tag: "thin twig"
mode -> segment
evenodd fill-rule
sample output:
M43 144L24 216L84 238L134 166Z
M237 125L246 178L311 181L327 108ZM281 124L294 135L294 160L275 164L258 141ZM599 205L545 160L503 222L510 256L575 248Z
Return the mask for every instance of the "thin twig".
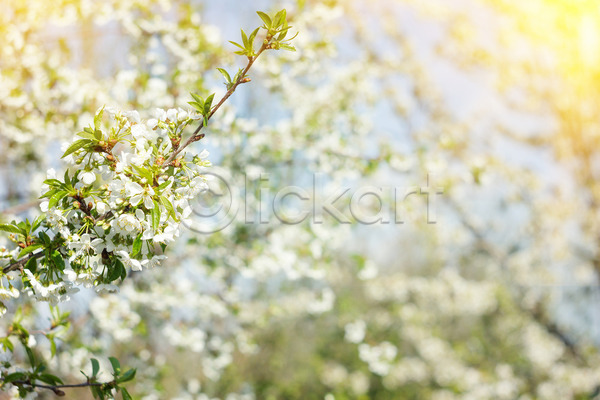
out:
M36 253L32 253L25 257L5 267L4 267L2 272L5 274L9 272L22 269L25 264L31 259L33 258L37 259L42 257L44 256L44 252L43 251Z
M33 201L16 205L5 209L0 211L0 214L10 215L13 214L18 214L22 212L26 211L31 208L36 207L40 204L42 200L35 200Z
M558 339L566 348L569 353L576 359L585 364L585 359L576 344L570 339L568 334L562 331L558 325L550 320L540 307L539 302L534 309L531 309L518 305L519 309L530 316L546 330L551 335ZM467 217L463 210L450 198L448 202L458 214L465 227L470 231L479 242L481 250L489 256L499 262L501 269L506 270L507 261L510 254L506 254L501 251L483 235Z
M246 75L256 60L270 45L264 43L254 57L248 57L248 64L239 76L235 83L230 88L217 104L212 109L206 119L206 121L210 120L211 118L228 98L233 94L239 85L248 82ZM192 143L202 138L203 137L199 133L205 125L204 118L201 123L187 140L175 150L163 164L166 166L170 165L181 152L184 149Z
M69 388L99 387L115 384L115 381L108 382L104 383L92 382L88 382L76 384L47 385L45 384L32 383L30 380L16 380L9 383L18 386L28 386L32 388L38 388L47 389L52 391L58 396L65 396L65 392L60 389ZM1 377L0 380L4 380Z

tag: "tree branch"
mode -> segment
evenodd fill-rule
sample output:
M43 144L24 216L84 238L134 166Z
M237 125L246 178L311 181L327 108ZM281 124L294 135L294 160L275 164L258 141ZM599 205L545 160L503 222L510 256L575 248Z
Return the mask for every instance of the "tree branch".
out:
M518 308L528 315L545 329L547 333L558 339L572 356L579 361L585 364L586 360L575 343L570 339L569 335L560 328L557 323L553 322L541 308L539 302L532 310L517 303ZM510 255L500 250L492 243L488 241L485 237L469 220L464 211L451 199L446 200L450 205L456 211L464 225L473 235L477 240L481 250L493 259L498 261L501 269L506 271L506 266L507 260Z
M252 57L248 57L248 63L236 81L216 105L211 110L211 111L205 120L209 121L226 100L234 93L238 86L249 81L246 75L258 57L269 47L269 43L263 43L256 55ZM181 152L184 149L192 143L201 139L204 136L199 134L205 125L203 119L201 124L197 127L190 137L181 145L176 149L162 165L169 166Z
M33 201L16 205L5 209L0 211L0 214L8 215L21 213L33 207L37 207L41 202L43 200L35 200Z
M35 253L31 253L27 256L5 267L4 267L2 272L5 274L9 272L17 270L21 270L26 263L31 259L33 258L37 259L42 257L44 256L44 252L42 250L41 252Z
M60 389L67 388L74 388L97 387L101 387L107 385L111 385L115 384L115 381L107 382L106 383L88 382L76 384L70 384L52 385L33 383L29 380L16 380L8 383L18 386L28 386L32 388L38 388L47 389L53 391L56 395L61 397L65 396L65 392ZM4 380L2 377L0 380Z

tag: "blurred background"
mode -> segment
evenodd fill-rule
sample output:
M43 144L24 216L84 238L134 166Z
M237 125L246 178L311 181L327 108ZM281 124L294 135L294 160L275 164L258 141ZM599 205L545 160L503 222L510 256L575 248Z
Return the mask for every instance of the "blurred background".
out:
M588 399L600 397L600 295L597 284L600 271L600 127L599 123L600 13L598 2L582 0L453 0L299 1L0 0L0 220L38 214L36 199L48 168L60 169L60 147L91 121L96 110L104 105L151 115L153 108L187 107L191 92L225 94L217 66L234 71L245 64L228 40L239 41L239 27L249 32L262 23L254 12L287 9L297 52L266 52L251 70L252 83L241 86L211 122L197 150L210 149L212 163L228 173L228 183L245 200L243 207L253 224L238 215L224 229L205 235L190 228L161 268L131 274L118 294L100 295L86 289L60 308L71 311L72 327L49 367L75 382L89 369L89 358L114 355L139 371L129 391L139 399ZM345 225L326 213L319 224L311 217L298 224L286 224L276 218L258 224L259 194L274 197L283 187L296 186L311 190L315 173L320 177L318 192L326 198L341 188L382 188L380 197L366 196L357 203L364 215L378 216L401 210L402 222L362 224L349 214L350 195L335 204L352 222ZM49 309L21 298L0 322L7 324L18 306L24 307L27 324L44 325ZM443 195L405 195L405 191L429 185ZM49 356L49 344L40 339L38 351ZM428 201L435 200L435 217L428 216ZM66 395L83 399L89 394L78 390ZM207 195L198 199L198 208L213 200ZM283 203L293 215L299 204Z

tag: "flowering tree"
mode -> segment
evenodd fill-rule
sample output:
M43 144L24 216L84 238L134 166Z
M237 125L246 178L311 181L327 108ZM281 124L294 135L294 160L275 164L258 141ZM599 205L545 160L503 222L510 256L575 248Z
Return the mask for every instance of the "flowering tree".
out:
M3 282L5 290L5 390L27 392L34 384L65 391L57 379L111 391L127 381L127 390L139 398L441 398L584 398L593 396L599 384L597 351L587 328L577 333L589 312L579 301L559 299L545 287L571 279L573 295L584 299L594 281L595 242L593 195L593 149L580 126L594 130L588 114L595 92L587 79L573 85L573 78L594 70L578 63L569 29L591 9L562 2L537 1L518 4L474 0L450 5L443 1L365 2L293 2L285 7L299 35L294 42L299 51L252 62L260 51L247 49L252 33L233 47L245 56L240 74L215 70L231 61L215 27L206 24L197 8L187 2L53 2L57 8L29 2L27 7L10 4L3 21L1 127L7 194L17 204L2 221L14 240L7 243L3 267L14 269ZM243 191L244 205L217 230L198 223L196 190L214 189L206 154L193 143L201 134L230 189ZM331 207L307 218L280 200L279 218L266 218L265 204L277 203L287 186L309 182ZM76 31L86 52L79 69L68 66L75 43L48 38L46 20ZM334 196L347 184L409 188L405 191L371 190L373 202L359 203L351 195ZM242 83L251 65L256 85L225 103L214 102ZM20 204L43 195L46 220L22 213ZM35 171L65 169L51 158L61 140L67 174L37 177ZM428 223L425 206L441 191L435 224ZM57 301L74 297L51 310L30 304L29 297ZM548 176L576 178L568 188ZM344 223L358 219L380 221L371 226ZM279 19L260 14L266 29ZM557 314L563 306L580 324ZM117 358L138 373L121 371ZM31 176L33 190L17 183ZM100 296L85 289L86 285L108 293ZM37 369L43 359L52 375ZM575 243L564 238L565 223ZM181 226L212 233L202 236ZM191 102L192 110L173 109ZM405 224L395 224L399 209ZM103 47L120 55L102 54ZM575 53L562 57L565 48Z
M92 125L77 134L78 138L68 145L62 157L69 165L61 180L51 168L43 184L41 209L44 213L31 222L27 220L0 225L0 230L7 232L16 246L2 250L3 299L17 298L21 292L26 292L30 298L53 305L69 300L71 295L79 290L78 286L94 287L97 293L115 292L119 289L113 282L125 280L129 271L139 271L157 266L164 260L166 247L180 236L180 227L191 214L190 201L207 187L203 172L210 164L207 151L194 155L186 152L187 146L205 137L200 132L239 85L249 82L248 72L258 57L266 50L275 49L296 50L289 43L294 37L286 39L289 29L285 9L272 16L258 12L263 24L248 35L242 30L242 44L231 42L240 49L235 53L247 57L247 66L231 76L225 69L218 68L224 77L227 91L213 107L214 92L205 99L192 93L194 112L182 109L156 110L152 119L143 122L137 111L120 112L112 109L106 110L110 117L108 124L103 122L104 106L96 113ZM31 348L30 334L17 318L2 343L6 352L15 352L11 336L18 338L26 351L31 370L14 370L11 360L5 360L2 381L4 386L13 385L23 395L37 388L49 389L58 395L64 395L63 388L89 386L94 396L103 399L121 391L123 398L130 398L129 392L120 385L134 378L136 370L132 368L122 373L119 361L112 356L113 379L109 382L96 382L100 363L92 358L92 372L82 384L64 384L57 376L46 373L46 363L38 359ZM55 329L66 325L67 315L56 310L50 330L42 333L51 341L52 357L56 354ZM259 48L255 50L255 40L261 28L266 31ZM184 136L185 128L194 122L199 122L196 128L188 137ZM7 306L0 304L4 314Z

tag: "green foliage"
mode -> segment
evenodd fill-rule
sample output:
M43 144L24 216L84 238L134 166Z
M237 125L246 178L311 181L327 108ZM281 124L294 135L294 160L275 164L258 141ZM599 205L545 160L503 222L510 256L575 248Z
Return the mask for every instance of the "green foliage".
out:
M212 108L212 104L214 97L214 93L208 96L205 101L202 97L195 94L191 93L191 95L194 101L188 102L203 118L203 123L205 127L208 123L208 120L211 114Z
M118 123L109 129L103 126L104 106L94 116L92 125L77 133L78 139L72 142L63 153L62 159L70 157L75 165L86 166L75 172L66 170L62 179L53 177L42 182L49 187L41 196L47 203L48 209L59 209L64 220L81 215L81 224L70 234L51 229L53 225L43 215L30 222L29 220L0 224L0 230L9 234L19 251L10 256L10 264L4 271L20 271L24 289L30 290L39 300L48 301L49 286L58 291L51 298L56 299L65 294L67 289L60 285L69 259L70 273L77 274L91 270L91 266L74 270L74 252L68 245L70 238L86 235L86 245L79 243L82 256L92 255L91 241L101 242L97 228L109 230L114 210L101 214L92 199L102 199L107 189L96 182L98 162L98 154L107 168L115 170L117 164L113 149L120 141L135 145L130 128L140 120L130 121L120 113L113 117ZM145 198L144 210L149 213L152 229L161 229L161 209L165 209L169 217L178 222L179 210L171 200L172 180L164 179L164 175L187 174L191 169L177 158L184 127L195 120L184 110L170 109L166 118L161 117L151 129L167 130L173 154L166 162L163 158L149 165L128 165L123 169L127 177L135 176L142 183L151 185L151 198ZM247 72L255 60L264 50L284 48L294 50L283 42L289 29L286 19L286 11L282 10L261 27L257 27L249 35L241 29L242 44L234 43L240 50L234 53L244 55L249 59L248 66L231 76L224 68L217 68L225 79L228 93L217 105L213 105L215 93L204 98L192 93L191 105L202 118L201 127L206 126L212 115L240 84L248 82ZM26 371L11 372L12 362L5 362L1 372L2 386L16 386L21 396L33 392L37 385L44 384L57 395L62 396L63 380L46 372L46 363L30 344L33 337L16 316L7 335L0 339L0 343L7 352L14 352L14 340L21 344L29 366ZM78 386L89 386L95 399L111 399L115 391L121 393L123 399L131 399L131 394L120 385L135 379L136 369L123 370L117 358L109 357L113 379L109 382L98 382L101 365L97 358L91 358L91 376L84 374L86 382ZM123 262L113 251L104 251L97 254L102 272L95 278L94 285L106 284L127 278L127 270ZM60 312L58 308L51 308L51 325L49 329L35 332L46 337L50 343L51 357L56 357L62 336L69 328L69 314ZM146 244L140 233L123 241L130 247L129 258L140 260ZM255 49L254 44L261 28L267 30L261 48ZM162 137L157 143L150 143L148 151L159 152L158 148L164 144ZM18 291L9 284L8 295L18 295ZM132 205L126 202L122 207L130 211ZM164 252L166 243L159 243ZM261 19L267 14L259 13ZM130 184L140 184L134 180Z
M288 25L287 18L287 11L284 9L276 13L273 18L269 17L266 13L260 11L256 12L264 23L261 27L257 28L248 36L242 28L241 32L242 44L231 41L230 42L241 50L235 51L235 54L242 55L251 58L256 57L263 49L273 49L277 50L282 49L290 51L295 51L297 50L288 43L295 38L298 33L291 38L285 39L291 26ZM261 50L257 53L254 47L254 42L258 33L261 28L266 30L266 36L262 45ZM225 77L227 80L228 74ZM228 82L232 81L229 78Z

